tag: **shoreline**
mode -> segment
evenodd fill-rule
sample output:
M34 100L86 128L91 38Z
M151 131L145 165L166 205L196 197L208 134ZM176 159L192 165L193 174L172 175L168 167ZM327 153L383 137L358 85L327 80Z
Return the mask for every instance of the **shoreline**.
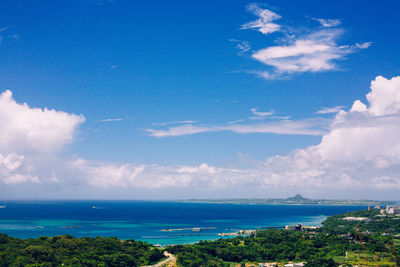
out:
M240 230L251 230L269 227L277 227L282 228L286 225L301 223L305 225L319 225L328 216L354 210L363 209L367 206L341 205L330 205L326 206L316 205L238 205L232 204L222 205L215 203L200 204L196 203L168 202L156 202L125 203L106 202L100 203L86 202L74 203L68 202L46 203L7 203L7 208L0 210L0 231L10 236L23 239L44 236L72 235L78 237L114 236L124 240L133 239L155 244L167 245L172 244L191 244L203 240L214 240L221 238L218 234L236 232ZM94 210L93 206L103 208Z

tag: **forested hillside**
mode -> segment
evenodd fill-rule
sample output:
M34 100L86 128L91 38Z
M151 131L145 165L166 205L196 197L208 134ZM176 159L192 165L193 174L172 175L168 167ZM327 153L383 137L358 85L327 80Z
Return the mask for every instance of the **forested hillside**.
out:
M162 251L147 243L139 241L129 240L123 241L116 238L106 238L100 237L92 238L88 237L82 238L76 238L69 236L42 237L35 239L17 239L0 234L0 266L57 266L61 265L70 266L139 266L157 262L164 257Z

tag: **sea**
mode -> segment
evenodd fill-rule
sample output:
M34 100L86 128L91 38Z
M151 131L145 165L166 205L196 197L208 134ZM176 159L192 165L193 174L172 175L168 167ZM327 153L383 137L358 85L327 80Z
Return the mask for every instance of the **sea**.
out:
M155 244L165 245L194 243L203 240L214 240L220 238L219 233L232 233L242 229L253 229L282 228L286 225L298 224L319 226L327 216L368 208L366 206L322 205L275 205L198 203L151 201L0 201L0 233L19 238L34 238L42 236L69 235L80 237L91 236L117 237L124 240L133 239Z

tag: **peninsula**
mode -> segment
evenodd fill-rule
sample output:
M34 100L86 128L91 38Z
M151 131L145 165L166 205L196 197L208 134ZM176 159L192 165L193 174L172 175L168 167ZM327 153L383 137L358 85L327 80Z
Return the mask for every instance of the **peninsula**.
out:
M196 199L178 200L175 201L179 202L202 203L214 203L241 204L255 204L278 205L297 205L301 204L318 205L362 205L369 206L367 205L376 206L397 205L400 203L397 201L387 201L371 200L367 200L341 199L337 200L329 199L312 199L306 198L298 194L294 195L296 196L285 198L240 198L218 199Z

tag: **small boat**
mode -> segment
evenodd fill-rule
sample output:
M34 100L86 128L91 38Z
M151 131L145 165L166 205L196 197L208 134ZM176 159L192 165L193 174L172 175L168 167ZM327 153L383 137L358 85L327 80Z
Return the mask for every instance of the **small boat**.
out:
M0 209L2 209L6 208L6 205L0 205Z

